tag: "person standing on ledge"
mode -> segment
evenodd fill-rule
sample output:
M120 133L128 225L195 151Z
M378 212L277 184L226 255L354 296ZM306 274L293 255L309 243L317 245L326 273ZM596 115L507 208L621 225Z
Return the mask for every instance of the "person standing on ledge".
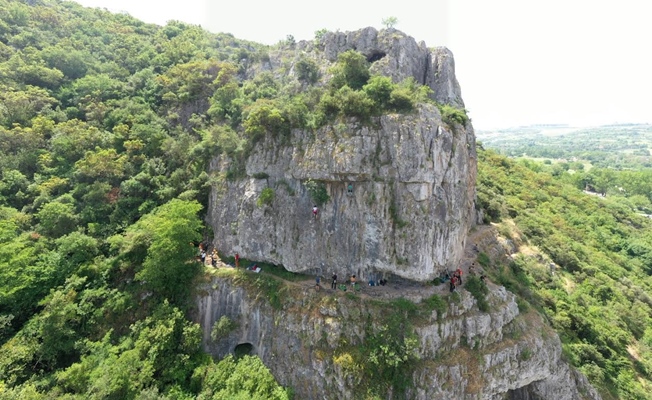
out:
M337 274L335 273L333 273L332 278L331 288L334 289L336 289L337 281Z
M239 253L236 253L235 256L235 267L238 268L239 266L239 262L240 258Z

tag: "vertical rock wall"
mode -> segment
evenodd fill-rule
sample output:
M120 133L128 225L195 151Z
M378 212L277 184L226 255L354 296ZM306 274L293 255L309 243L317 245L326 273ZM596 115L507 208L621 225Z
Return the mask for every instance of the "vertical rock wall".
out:
M458 302L449 297L446 311L439 315L434 311L414 329L418 342L418 356L406 395L409 399L547 399L564 400L601 398L583 377L572 370L561 358L561 344L557 335L547 327L534 311L521 316L513 294L493 284L488 298L491 312L479 313L474 299L467 291L461 291ZM355 296L324 294L292 284L283 291L281 307L275 309L261 296L253 297L246 287L234 284L230 278L214 278L197 300L198 320L204 332L204 349L218 358L232 352L240 344L249 343L281 384L292 387L299 399L360 399L357 386L363 372L353 373L337 360L343 353L363 344L369 331L378 331L383 320L382 313L393 312L390 303L383 306ZM238 323L235 330L213 342L210 337L211 328L223 315Z
M209 220L214 229L216 247L227 254L239 253L243 258L280 264L290 271L320 271L325 274L335 271L343 275L356 274L362 278L390 274L417 281L431 280L446 268L452 269L462 258L467 233L474 221L474 203L476 168L474 135L471 126L443 124L437 107L422 104L416 113L408 115L393 114L380 117L375 126L360 126L354 122L325 127L314 133L294 131L288 143L269 137L257 146L247 160L245 178L231 181L224 179L213 188L210 201ZM330 199L321 206L317 218L312 218L313 201L306 186L308 179L323 185ZM257 201L264 188L273 188L275 195L272 205L258 205ZM217 158L211 167L224 176L227 165Z

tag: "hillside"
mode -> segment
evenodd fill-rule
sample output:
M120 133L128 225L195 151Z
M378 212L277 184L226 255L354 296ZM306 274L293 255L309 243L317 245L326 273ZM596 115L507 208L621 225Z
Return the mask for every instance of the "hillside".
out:
M476 151L474 130L464 108L450 50L427 47L397 30L365 28L354 32L317 32L314 40L265 46L174 21L160 28L129 17L58 0L0 0L0 398L230 399L487 398L645 398L650 390L650 221L641 216L643 200L632 195L628 201L582 194L580 175L533 162L516 162L487 151ZM314 274L328 278L335 271L344 282L354 273L362 283L387 277L389 286L315 290ZM452 293L438 279L441 273L458 268L464 270L465 284ZM219 252L218 269L200 263L200 245ZM227 266L239 251L242 266L262 265L261 274ZM487 273L486 284L469 271ZM587 178L597 186L605 174ZM549 258L559 266L550 276ZM631 176L632 191L642 177Z
M250 63L265 56L270 49L225 35L212 35L197 27L174 21L163 27L149 25L128 16L84 8L72 2L0 0L0 398L177 398L193 396L232 398L239 395L284 399L289 397L258 358L212 360L201 351L201 331L187 319L194 279L203 272L200 263L192 261L206 229L202 219L206 212L209 184L206 172L210 156L221 149L216 142L217 134L209 130L208 108L218 102L212 99L218 75L226 81L244 74Z
M495 268L493 279L524 298L545 315L551 325L560 333L566 354L571 363L579 367L596 387L600 388L604 398L650 398L652 371L651 270L652 240L650 219L640 213L635 203L623 195L593 196L582 192L583 182L579 173L559 172L554 166L525 160L510 160L488 150L480 152L478 183L478 203L485 211L485 221L497 224L497 230L512 249L513 263Z
M216 156L228 157L230 165L224 178L237 179L247 172L243 164L261 140L300 129L311 132L345 118L369 124L385 113L411 114L420 103L430 103L428 111L457 125L468 121L448 75L437 93L407 77L394 81L371 68L366 57L383 57L351 51L338 58L338 51L320 49L321 59L301 58L297 47L316 45L288 40L270 48L222 34L211 34L195 26L173 21L162 28L107 11L86 9L70 2L1 0L0 5L0 206L2 248L0 255L0 391L3 397L44 397L97 398L252 396L285 399L292 392L279 387L258 357L212 359L201 351L201 331L190 320L196 288L205 271L195 259L199 244L212 240L211 228L204 224L210 191L220 177L209 170L209 162ZM453 59L444 50L434 61L444 67ZM376 61L375 68L395 70L395 66ZM426 67L425 58L415 64L415 73ZM428 84L436 89L441 83L434 76ZM334 33L322 32L314 40L318 46L322 37ZM431 96L451 103L434 105ZM315 194L323 193L317 184Z

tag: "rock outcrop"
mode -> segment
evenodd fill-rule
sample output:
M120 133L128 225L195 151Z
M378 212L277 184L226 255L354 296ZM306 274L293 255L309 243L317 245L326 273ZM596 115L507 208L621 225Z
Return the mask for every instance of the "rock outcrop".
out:
M415 39L395 29L386 29L379 31L371 27L351 32L327 32L317 44L317 49L322 50L326 61L335 62L339 54L348 50L355 50L366 56L367 60L372 63L371 71L390 77L397 82L410 77L420 84L429 86L433 91L433 99L442 104L449 104L459 107L464 107L459 84L456 78L454 60L451 51L444 47L428 48L424 42L417 43ZM299 51L314 51L314 42L299 42L297 47Z
M521 315L513 295L501 287L492 285L488 299L492 310L487 313L478 312L474 297L462 290L457 297L450 297L445 311L439 314L435 310L415 324L418 358L411 373L405 398L416 399L600 399L584 377L573 371L561 358L561 344L558 337L533 310ZM198 313L203 331L205 351L220 357L234 351L238 345L249 344L252 352L260 357L282 384L291 386L300 399L355 399L364 367L347 364L343 356L364 343L369 333L381 329L384 313L402 311L393 309L391 302L384 305L341 293L322 293L309 288L293 285L283 291L282 307L272 308L265 298L254 298L245 286L237 285L224 274L205 287L205 294L198 299ZM237 329L214 341L209 338L214 323L224 315L236 323ZM369 291L386 289L381 287L365 289Z
M422 105L415 114L405 115L392 114L380 117L376 126L359 126L352 120L350 124L325 127L314 133L294 130L288 144L269 137L256 147L246 162L246 178L222 181L212 189L209 219L214 230L216 247L228 254L238 253L245 258L279 264L291 271L320 271L325 274L335 271L343 276L355 274L364 279L381 274L391 274L417 281L431 280L442 271L460 261L468 230L473 225L476 170L474 134L471 126L449 125L443 122L437 108L431 105ZM320 207L317 219L312 218L313 201L306 186L309 179L324 186L330 199ZM257 201L264 188L272 188L275 194L273 204L258 206ZM224 171L229 167L216 158L212 166L215 171Z
M387 114L365 124L355 119L339 120L314 131L294 130L286 137L266 135L244 159L244 173L233 176L233 161L224 156L213 159L210 166L214 177L207 218L213 228L216 247L224 254L283 265L288 271L359 276L360 281L392 275L392 282L406 287L404 280L427 282L445 271L464 265L467 236L479 214L475 209L476 154L473 127L448 118L445 122L437 106L423 103L411 114ZM292 387L300 399L360 399L361 376L368 373L370 359L355 352L357 347L370 346L370 337L384 330L388 315L406 313L385 297L374 297L374 287L363 290L363 296L314 290L311 283L271 286L273 302L265 280L251 280L258 275L226 268L216 271L212 281L199 290L196 318L203 328L205 351L220 357L244 347L260 357L282 384ZM397 295L421 304L419 313L401 322L415 345L404 394L409 399L600 399L593 388L561 358L561 341L535 311L521 313L512 293L490 283L490 312L480 312L473 296L464 290L445 298L447 304L437 312L424 307L436 288L411 282L411 292ZM398 81L410 77L431 88L437 103L463 107L459 85L455 77L453 55L445 48L430 49L394 29L379 31L369 28L354 32L328 32L318 41L302 42L289 46L290 50L319 61L324 73L343 51L358 50L372 63L371 69ZM262 68L275 73L293 73L279 49ZM234 322L235 329L211 340L213 324L224 316ZM315 219L311 212L317 196L323 201Z
M269 135L257 145L246 160L246 176L232 180L224 179L231 165L225 157L216 158L211 165L212 172L220 177L213 186L208 219L214 230L216 247L224 253L282 265L290 271L336 272L343 276L355 274L362 278L392 275L416 281L430 280L460 261L467 233L475 219L474 205L476 172L475 137L471 123L444 122L436 106L423 104L412 114L390 114L364 125L354 119L335 122L314 132L295 130L284 140ZM431 49L393 28L378 32L373 27L354 32L329 32L318 42L299 42L293 51L309 55L327 66L342 52L352 49L362 52L372 63L372 70L390 76L397 81L410 77L434 90L432 95L439 103L463 106L459 85L455 77L452 53L444 48ZM305 185L310 181L324 187L330 199L320 206L317 220L310 218L314 201ZM274 190L274 202L260 206L257 201L265 188ZM270 56L269 69L280 68L279 57Z

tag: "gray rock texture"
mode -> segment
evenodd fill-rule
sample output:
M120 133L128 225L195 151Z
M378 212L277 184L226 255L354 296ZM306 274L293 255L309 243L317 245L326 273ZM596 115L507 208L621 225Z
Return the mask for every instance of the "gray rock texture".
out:
M354 119L335 122L314 132L294 130L288 138L267 137L257 145L246 161L246 176L232 180L224 179L232 165L228 158L218 157L211 162L211 171L214 176L209 207L208 222L213 226L215 247L229 256L238 252L243 258L280 264L290 271L336 272L342 276L354 274L363 279L392 275L416 281L430 280L460 261L468 230L474 224L476 217L474 204L476 171L475 138L471 124L445 123L435 105L421 105L415 113L385 115L365 125ZM324 75L322 82L328 82L328 69L341 53L352 49L364 54L372 64L371 72L387 75L398 81L411 77L419 83L430 87L437 102L463 107L459 85L455 77L453 56L450 51L442 47L432 49L395 29L376 30L372 27L352 32L328 32L318 41L303 41L271 53L265 68L276 74L293 74L289 61L309 56L318 62ZM324 186L330 199L320 208L317 220L310 218L313 202L305 185L310 180ZM273 188L275 195L272 205L258 206L257 201L264 188Z
M478 312L474 297L464 290L459 293L459 301L448 299L447 310L439 316L435 311L415 327L418 344L418 357L405 398L412 399L548 399L563 400L600 398L584 377L573 371L561 358L561 344L558 337L533 310L520 315L514 296L502 287L492 285L488 300L491 306L489 313ZM203 295L197 298L197 317L204 333L204 347L207 352L220 357L232 352L239 345L248 343L281 383L294 389L298 399L357 399L356 386L361 373L354 373L337 358L364 342L369 332L377 331L382 323L381 313L391 310L391 303L384 306L359 298L317 292L311 288L293 284L282 292L282 307L273 309L265 298L251 296L251 291L225 276L216 278L204 288ZM214 342L209 336L212 326L223 315L238 323L238 328Z
M450 126L442 121L437 107L423 104L414 115L382 115L374 126L360 126L355 122L322 128L314 133L294 130L288 143L269 137L257 146L246 162L246 178L231 181L224 179L215 184L210 197L209 221L213 227L216 247L227 254L239 253L243 258L280 264L290 271L319 271L327 275L334 271L344 276L356 274L363 279L390 274L417 281L431 280L442 271L458 263L462 257L467 233L474 222L474 207L476 168L474 133L471 126ZM313 201L306 187L308 179L324 184L330 199L320 208L317 219L312 218ZM263 189L270 187L276 195L271 205L258 206L257 201ZM224 174L229 164L218 158L211 164L214 171ZM352 193L348 192L348 184L352 185Z
M313 132L295 130L283 138L268 135L259 142L244 161L244 174L228 177L234 161L223 156L211 160L211 191L207 219L214 231L214 246L225 255L239 254L246 259L280 264L290 271L318 273L327 277L334 271L342 278L356 273L360 282L384 276L413 290L399 296L420 303L436 289L413 282L425 282L468 261L464 253L469 231L481 215L475 208L476 154L473 126L443 121L436 105L423 104L414 113L383 115L364 125L354 119L336 121ZM222 269L199 292L195 317L204 331L204 349L217 357L234 352L237 345L249 344L282 384L293 387L298 399L358 399L360 378L355 366L342 361L347 352L364 345L371 332L378 332L387 313L403 312L385 297L368 298L371 292L363 296L316 292L310 283L281 285L280 306L272 307L265 291L251 281L252 273ZM513 295L500 286L490 285L490 313L479 312L474 296L465 291L446 298L446 312L433 311L413 323L419 353L405 394L408 399L600 399L584 377L562 361L560 339L533 310L521 315ZM354 48L372 62L371 69L399 81L410 77L434 90L432 96L439 103L464 107L451 52L444 48L431 49L398 31L367 28L357 32L328 32L318 41L305 41L272 51L261 69L277 74L293 75L293 62L304 56L318 61L326 83L329 68L340 53ZM236 329L213 341L210 336L212 327L223 315L238 323ZM323 186L329 198L320 208L316 219L312 215L311 182ZM264 188L273 189L274 199L267 205L258 201ZM500 244L494 245L498 257L508 258ZM254 66L244 73L253 75L258 71ZM304 87L295 81L297 91Z
M365 55L372 64L371 71L377 73L391 77L396 83L411 76L420 84L429 86L433 91L433 99L443 104L450 104L460 107L464 107L460 86L455 75L455 66L452 52L444 47L428 48L424 42L417 43L415 39L393 28L378 31L374 28L370 27L361 30L350 32L327 32L318 43L303 41L297 44L297 51L312 53L316 59L325 59L326 64L335 62L339 54L348 50L355 50Z

